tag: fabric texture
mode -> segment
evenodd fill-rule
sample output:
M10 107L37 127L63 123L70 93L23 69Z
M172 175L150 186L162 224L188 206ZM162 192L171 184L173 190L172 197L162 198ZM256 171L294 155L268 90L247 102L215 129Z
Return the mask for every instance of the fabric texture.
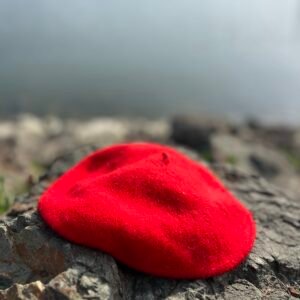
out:
M39 213L48 225L61 236L73 242L104 251L131 268L150 274L163 277L183 279L206 278L221 274L234 268L244 260L253 246L255 238L255 224L251 214L223 185L206 167L188 158L170 147L148 143L131 143L112 146L95 152L84 159L58 179L41 197L38 204Z

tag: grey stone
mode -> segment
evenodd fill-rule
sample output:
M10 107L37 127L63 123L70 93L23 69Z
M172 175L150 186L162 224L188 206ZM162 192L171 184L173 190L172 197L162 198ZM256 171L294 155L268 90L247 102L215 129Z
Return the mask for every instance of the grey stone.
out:
M194 149L201 153L205 153L211 151L211 137L217 132L231 132L234 130L234 126L223 120L217 119L213 119L201 116L186 116L178 116L172 119L172 126L171 139L176 143L184 145Z

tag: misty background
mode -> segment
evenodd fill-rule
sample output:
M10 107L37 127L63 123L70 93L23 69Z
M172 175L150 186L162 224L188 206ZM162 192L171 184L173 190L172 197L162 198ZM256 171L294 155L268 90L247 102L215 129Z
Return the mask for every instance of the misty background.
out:
M64 116L81 117L93 115L135 115L151 117L169 116L180 113L203 113L218 114L236 118L255 117L268 121L300 123L299 115L300 107L300 2L296 0L200 0L127 0L90 0L86 1L72 0L0 0L0 116L7 116L22 112L33 112L41 115L56 114Z

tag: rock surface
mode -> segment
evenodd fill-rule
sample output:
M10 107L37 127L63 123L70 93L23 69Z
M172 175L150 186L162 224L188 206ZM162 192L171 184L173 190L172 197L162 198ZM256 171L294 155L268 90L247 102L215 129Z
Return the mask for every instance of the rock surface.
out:
M235 270L222 276L204 280L189 281L155 278L134 271L118 263L109 255L70 243L59 237L44 224L36 212L36 202L39 195L50 182L92 149L85 147L55 161L48 171L32 189L29 194L19 197L13 208L0 223L0 300L13 299L120 299L152 300L161 299L175 300L212 299L300 299L300 203L290 199L257 175L250 175L231 166L216 165L212 167L224 182L253 213L257 224L257 238L255 246L247 260Z
M158 141L164 141L168 138L170 129L169 122L165 120L148 120L140 118L131 118L133 119L101 117L88 120L64 120L54 117L41 118L31 115L19 115L14 120L0 121L0 176L5 176L6 182L6 189L10 192L17 194L27 186L32 177L37 177L41 170L49 165L53 159L83 145L93 145L100 147L110 144L124 141L129 139L134 140L144 139Z
M196 151L205 159L212 162L231 164L246 172L255 173L259 174L274 184L279 186L290 196L300 202L300 151L299 142L300 130L286 126L262 125L254 121L236 124L223 120L218 120L189 116L182 116L172 120L172 132L171 137L174 142L191 148Z
M221 119L213 119L206 116L184 116L176 117L171 120L150 120L138 118L99 117L87 120L77 119L61 119L53 116L41 118L31 115L21 115L9 120L0 120L0 177L5 177L5 189L8 194L16 195L27 189L31 184L51 162L55 158L84 145L94 145L99 147L128 140L149 140L167 143L171 142L189 147L201 154L205 160L221 163L230 163L248 172L256 172L282 188L300 201L300 187L298 183L300 179L300 129L296 127L263 125L254 121L236 123Z

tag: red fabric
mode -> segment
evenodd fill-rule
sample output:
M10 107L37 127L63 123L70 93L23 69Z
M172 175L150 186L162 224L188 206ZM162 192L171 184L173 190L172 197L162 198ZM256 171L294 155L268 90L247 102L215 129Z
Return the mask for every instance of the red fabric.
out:
M43 218L58 234L71 241L107 252L121 262L133 268L150 274L172 278L207 278L233 269L246 257L253 245L255 238L255 224L250 213L221 183L206 167L191 160L175 150L165 146L147 143L134 143L117 145L97 151L84 159L55 182L42 196L39 202L38 209Z

